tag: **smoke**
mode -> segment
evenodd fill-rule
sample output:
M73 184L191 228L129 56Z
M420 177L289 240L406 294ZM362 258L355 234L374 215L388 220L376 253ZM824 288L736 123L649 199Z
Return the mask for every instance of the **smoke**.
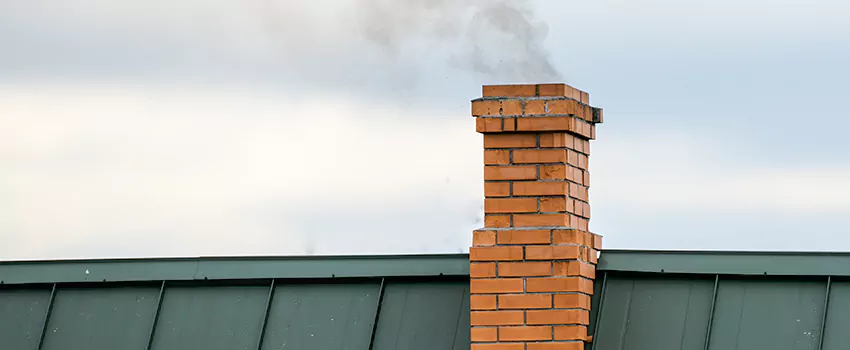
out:
M537 20L528 0L358 0L356 30L391 57L399 57L407 50L415 49L424 44L427 55L417 55L421 57L433 56L435 52L443 51L445 62L453 67L472 72L478 77L512 81L543 81L560 80L561 76L552 63L544 42L548 34L548 25Z

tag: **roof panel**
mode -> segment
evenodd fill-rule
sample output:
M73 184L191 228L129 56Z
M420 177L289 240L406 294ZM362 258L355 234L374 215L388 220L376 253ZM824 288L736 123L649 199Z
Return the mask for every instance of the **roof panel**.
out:
M262 349L326 349L330 350L359 349L368 350L380 289L380 280L373 280L363 283L321 283L299 284L277 284L269 314Z
M0 289L0 342L3 348L14 349L36 349L41 333L51 293L50 289L35 287L31 289L16 288L12 289Z
M824 340L823 345L823 350L833 350L846 349L850 343L850 332L847 331L850 329L850 282L844 281L831 281L826 320L826 326L823 333Z
M385 290L375 337L374 350L389 350L396 349L417 350L446 349L469 349L469 301L468 281L433 281L421 282L400 282L388 284Z
M57 290L46 330L42 349L49 350L80 349L111 349L144 350L148 339L160 288L122 287L124 288L68 288Z
M269 293L269 286L216 285L210 286L170 287L165 290L152 344L152 350L175 350L198 349L213 350L256 349L259 341Z

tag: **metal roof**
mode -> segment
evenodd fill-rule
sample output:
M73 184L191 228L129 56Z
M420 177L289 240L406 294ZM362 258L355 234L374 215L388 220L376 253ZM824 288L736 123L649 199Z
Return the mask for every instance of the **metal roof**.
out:
M13 349L288 349L469 349L468 260L467 254L396 256L207 258L0 262L0 349ZM594 350L685 349L836 349L850 343L850 334L841 330L850 324L850 254L824 253L621 251L605 250L600 257L590 332L595 340L587 347Z

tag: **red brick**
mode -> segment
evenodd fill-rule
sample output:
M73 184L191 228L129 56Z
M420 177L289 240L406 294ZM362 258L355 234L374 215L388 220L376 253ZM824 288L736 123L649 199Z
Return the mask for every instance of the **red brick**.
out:
M492 262L486 263L470 263L470 277L474 278L478 278L495 277L496 275L496 263Z
M523 311L472 311L470 315L470 322L472 326L486 326L509 325L522 325L524 322L524 315Z
M522 247L518 246L497 246L493 247L470 247L470 261L501 261L522 260L523 258Z
M563 165L540 165L540 179L547 180L563 180L567 179L567 167Z
M587 327L583 326L578 326L575 325L571 326L558 326L554 327L554 340L585 340L587 337Z
M587 202L588 200L588 189L581 185L570 183L569 185L570 195L571 197ZM485 172L486 175L486 169Z
M553 336L553 331L551 326L519 326L517 327L499 327L498 337L500 341L529 341L552 340Z
M504 121L503 130L506 131L516 131L516 118L505 118Z
M554 308L570 308L579 309L590 310L590 296L586 294L574 293L576 294L558 294L554 295ZM501 300L498 301L501 303Z
M536 166L485 166L484 173L484 180L533 180L537 179L538 170Z
M480 133L484 133L501 132L503 129L503 122L502 118L490 118L476 117L476 131Z
M567 158L565 149L544 149L542 150L520 150L514 151L513 158L513 163L516 164L543 163L565 163Z
M517 121L517 131L573 131L575 127L575 120L571 117L536 117L532 118L519 118Z
M540 343L528 343L526 350L584 350L584 342L542 342Z
M506 150L484 150L484 154L483 159L485 165L503 165L510 164L510 151Z
M496 309L496 295L470 295L470 308L473 310L492 310Z
M525 133L521 134L486 134L483 136L484 148L533 148L537 147L537 135L530 133Z
M552 132L540 133L540 148L573 148L576 138L572 135L567 133Z
M498 278L494 279L470 279L470 293L475 294L511 293L518 293L524 291L524 286L523 279L519 278Z
M483 100L479 101L472 101L472 115L477 117L478 116L498 116L500 113L500 107L501 109L500 101L496 100Z
M595 279L595 267L594 265L578 261L572 261L568 262L554 262L554 276L582 276L591 279Z
M510 182L488 182L490 181L484 183L484 191L485 197L505 197L510 196Z
M497 333L498 335L497 328L493 327L471 327L470 340L474 342L494 342L498 340Z
M558 324L579 324L586 325L589 321L589 315L587 310L528 310L526 313L526 324L531 325Z
M588 246L592 246L592 240L589 233L582 231L574 229L566 229L562 230L553 230L553 244L574 244Z
M523 213L538 212L538 202L537 198L485 198L484 207L486 213Z
M496 231L477 230L473 232L473 246L492 246L496 244Z
M573 200L563 197L541 197L540 200L540 212L546 213L549 212L574 212L574 207Z
M501 103L501 111L503 116L522 115L522 100L502 100Z
M578 259L580 252L579 246L559 246L529 246L525 247L526 252L525 257L528 260L561 260Z
M516 227L568 227L570 223L568 214L515 214L513 220L513 226Z
M567 150L567 163L573 166L578 167L578 163L579 163L578 159L579 153L575 151L571 150Z
M559 100L553 100L549 101L548 106L549 110L549 114L570 115L575 115L580 108L578 102L573 100L565 99Z
M559 277L545 278L530 278L526 280L526 291L531 292L581 292L587 294L593 294L593 281L579 277Z
M526 262L504 263L498 263L498 275L501 277L513 277L536 276L552 276L552 262Z
M568 196L568 185L566 182L554 181L545 182L531 181L523 181L521 182L513 182L513 195L518 196L552 196L557 195L564 196Z
M488 344L471 344L471 350L525 350L525 343L490 343Z
M485 214L485 227L490 228L503 228L510 227L511 221L510 215L492 214Z
M504 294L498 296L498 309L534 309L553 308L553 297L549 294Z
M546 113L545 108L545 100L527 100L525 106L525 115L538 115Z
M547 244L551 243L550 232L549 230L505 230L497 232L497 244Z
M518 85L484 85L482 88L482 96L487 97L532 97L536 95L537 85Z
M592 248L597 249L601 249L602 245L602 237L601 235L591 234L593 242L592 244ZM502 237L497 237L497 239L500 239Z

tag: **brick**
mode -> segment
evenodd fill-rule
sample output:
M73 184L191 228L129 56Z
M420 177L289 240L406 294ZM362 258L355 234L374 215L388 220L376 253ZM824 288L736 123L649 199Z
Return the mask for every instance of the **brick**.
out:
M572 244L588 246L592 245L592 240L590 237L589 233L582 231L574 229L566 229L564 230L553 230L553 244Z
M596 264L598 259L598 251L597 251L593 249L588 249L587 257L587 261L593 264Z
M589 323L589 314L587 310L528 310L526 313L526 324L531 325L558 324L558 325L569 324L580 324L585 325Z
M498 340L498 333L497 328L493 327L471 327L470 340L474 342L494 342Z
M488 262L486 263L470 263L470 277L475 278L496 277L496 263L492 262Z
M573 131L575 127L575 122L573 117L535 117L533 118L521 118L517 120L517 131Z
M541 278L530 278L526 280L526 292L579 292L591 295L593 294L593 281L579 277L556 277L550 278L545 277Z
M583 326L571 325L573 326L556 326L553 331L555 340L585 340L587 337L587 327Z
M489 118L477 117L476 120L476 131L480 133L484 133L501 132L503 129L503 118Z
M506 150L484 150L484 154L483 159L485 165L503 165L510 164L510 151Z
M526 350L584 350L584 342L545 342L543 343L528 343Z
M545 107L546 101L542 100L527 100L525 106L525 115L538 115L546 113Z
M577 167L579 163L578 159L579 153L573 150L568 150L567 153L567 163L572 166Z
M511 219L510 215L492 214L485 214L484 223L485 221L485 227L490 228L505 228L511 226Z
M495 100L483 100L479 101L472 101L472 115L477 117L480 116L496 116L500 115L500 111L501 105L499 101Z
M536 95L537 85L518 85L484 85L482 88L482 96L487 97L532 97Z
M501 103L501 116L515 116L522 115L522 100L502 100Z
M580 108L578 102L573 100L565 99L559 100L553 100L549 101L548 106L549 114L575 115Z
M524 291L524 286L523 279L519 278L498 278L494 279L470 279L470 293L475 294L511 293L518 293Z
M488 326L511 325L522 325L524 322L524 311L472 311L470 315L470 324L473 326Z
M503 127L503 131L516 131L516 118L505 118L504 121Z
M569 227L570 221L569 214L516 214L513 218L513 227Z
M581 185L570 183L569 186L570 196L577 199L587 202L588 200L588 189ZM484 173L486 174L486 168ZM485 177L486 180L486 175Z
M563 180L567 179L567 167L563 165L540 165L540 179L547 180Z
M484 182L484 193L485 197L505 197L510 196L510 186L511 186L509 182Z
M567 86L566 84L561 84L558 83L554 84L538 84L538 96L565 96L565 93Z
M595 267L594 265L578 261L572 261L568 262L554 262L554 276L580 276L585 277L591 279L595 279Z
M483 136L484 148L537 148L537 134L525 133L523 134L486 134Z
M540 212L544 213L551 212L574 212L574 207L573 200L563 197L541 197L540 200Z
M490 343L488 344L471 344L471 350L525 350L525 343Z
M471 295L469 303L472 310L492 310L496 309L497 302L496 295Z
M580 91L580 102L585 104L589 104L589 94L586 92Z
M576 139L573 135L566 133L551 132L549 133L540 133L540 148L573 148Z
M525 262L503 263L505 262L498 264L498 275L501 277L512 277L535 276L552 276L552 262Z
M522 247L516 246L497 246L493 247L470 247L470 261L501 261L522 260L523 258Z
M484 180L536 180L538 175L538 170L536 166L485 166L484 171Z
M568 189L568 184L565 182L546 182L531 181L527 182L513 182L513 195L518 196L553 196L557 195L562 196L566 196L569 194Z
M587 187L591 186L590 185L590 174L588 171L584 171L583 176L583 185Z
M590 296L585 294L576 293L574 294L555 294L553 298L555 308L568 308L590 310L591 304L590 306L591 300ZM501 303L501 300L498 301Z
M529 341L552 340L553 336L553 330L551 326L520 326L518 327L499 327L498 337L500 341Z
M494 231L481 230L473 231L473 246L492 246L496 244L496 232Z
M602 236L600 235L595 234L591 234L593 243L592 244L592 248L595 249L601 249L602 245ZM497 239L500 239L500 237L497 237Z
M584 171L581 169L573 167L570 167L568 171L572 173L570 176L568 173L568 180L569 180L576 183L581 184L583 183L583 175Z
M560 149L546 149L544 150L520 150L514 151L513 158L513 163L516 164L543 163L565 163L567 159L566 150Z
M582 169L588 169L589 165L589 159L587 155L582 154L578 154L578 167Z
M535 309L552 308L553 304L553 297L549 294L504 294L498 296L498 309Z
M551 243L551 237L550 230L505 230L497 232L497 244L547 244Z
M529 213L538 211L538 202L537 198L485 198L484 207L486 213Z
M578 259L580 254L580 246L559 246L556 245L552 246L531 246L525 247L525 258L528 260L563 260Z
M580 230L588 231L589 227L589 223L588 219L575 216L571 217L572 226Z

